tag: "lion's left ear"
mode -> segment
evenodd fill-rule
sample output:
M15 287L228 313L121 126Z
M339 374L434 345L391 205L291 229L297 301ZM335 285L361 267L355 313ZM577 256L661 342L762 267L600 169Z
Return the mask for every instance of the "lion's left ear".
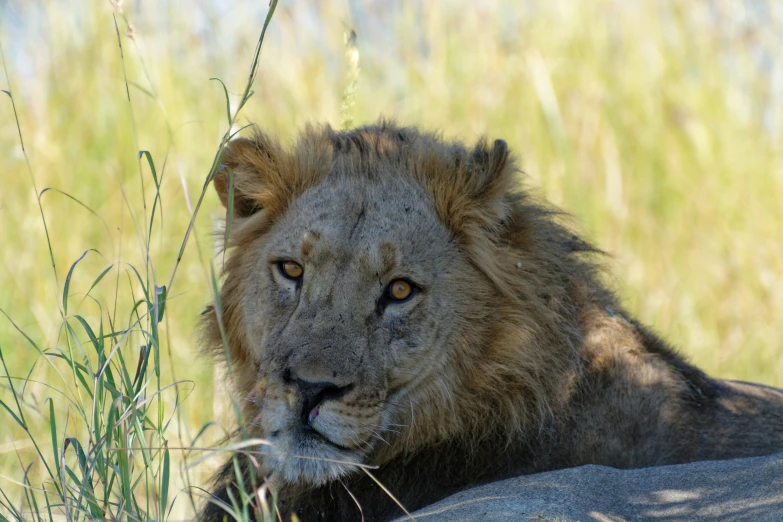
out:
M459 236L474 236L477 227L486 231L498 230L510 212L509 195L517 170L505 140L495 140L491 147L483 138L467 155L458 160L458 165L449 182L451 189L441 192L441 216L448 227Z
M509 157L509 152L507 144L504 140L496 139L490 149L485 139L481 140L475 147L472 153L471 162L472 180L475 185L471 191L471 196L478 201L489 203L495 199L503 196L512 180L515 169Z

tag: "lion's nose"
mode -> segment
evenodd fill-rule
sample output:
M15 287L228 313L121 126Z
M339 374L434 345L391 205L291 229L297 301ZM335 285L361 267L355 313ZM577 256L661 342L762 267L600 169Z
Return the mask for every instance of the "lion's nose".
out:
M354 385L350 385L341 387L331 382L311 382L296 378L294 381L296 387L303 401L301 416L302 423L307 427L318 415L320 406L324 401L331 400L336 400L350 392Z

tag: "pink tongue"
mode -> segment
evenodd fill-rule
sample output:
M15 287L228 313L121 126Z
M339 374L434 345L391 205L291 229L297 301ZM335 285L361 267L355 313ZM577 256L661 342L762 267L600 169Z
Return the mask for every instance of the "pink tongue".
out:
M309 420L311 421L315 419L319 414L319 406L317 406L311 410L309 414Z

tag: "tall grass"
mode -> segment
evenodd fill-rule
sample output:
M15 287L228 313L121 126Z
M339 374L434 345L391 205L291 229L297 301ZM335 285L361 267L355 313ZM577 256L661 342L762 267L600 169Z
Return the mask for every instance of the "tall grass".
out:
M222 371L197 358L196 322L203 306L210 303L222 259L216 257L212 222L225 216L211 191L203 192L227 137L251 121L287 139L306 121L329 121L335 126L372 122L381 114L471 140L482 133L506 139L519 154L530 185L571 213L587 237L612 254L613 282L631 309L713 375L783 385L783 154L783 10L774 2L573 2L569 0L424 3L334 2L283 2L269 27L251 98L247 76L268 6L246 1L226 8L219 1L67 5L53 0L17 1L0 6L5 90L0 107L0 382L0 514L11 519L93 518L189 520L220 457L198 449L215 447L235 425L235 410ZM242 518L250 499L236 499L236 518Z
M151 248L156 220L163 220L163 201L160 194L166 167L159 172L150 151L140 149L135 114L119 25L126 27L125 35L135 42L132 26L117 3L113 16L134 148L137 152L141 207L136 209L122 189L123 205L128 210L138 242L142 263L139 267L122 259L101 270L75 305L71 284L80 262L92 253L102 257L98 250L88 248L68 269L57 304L60 320L55 346L43 349L3 310L6 319L38 355L25 377L12 376L0 344L0 358L13 402L0 402L16 429L23 431L45 473L29 473L34 462L26 464L17 450L21 472L22 499L18 503L1 489L0 507L14 520L51 519L57 515L69 520L168 520L180 492L170 496L172 451L180 450L182 466L187 466L192 453L204 450L195 445L208 424L186 445L169 446L174 421L181 423L180 400L195 384L190 380L175 380L167 384L161 373L162 349L166 341L160 329L178 269L211 180L218 169L225 145L235 136L238 115L251 96L258 69L261 45L278 1L272 0L254 53L250 73L236 107L232 110L228 91L222 81L226 107L226 127L194 205L187 201L190 218L168 279L161 279ZM4 90L10 101L22 154L37 201L56 286L61 285L42 197L52 189L100 219L97 213L79 199L62 190L48 188L39 191L24 143L14 90ZM251 509L257 511L256 520L272 519L264 494L258 500L244 495L225 507L236 520L247 520ZM43 402L49 409L42 411L37 404L24 404L27 385L42 385L50 394ZM115 276L114 301L103 301L91 293L105 278ZM51 384L36 380L32 375L38 363L45 365L60 378ZM48 415L49 439L31 427L30 414ZM197 507L187 473L184 473L186 498L191 514ZM58 416L62 422L63 412L55 412L55 400L64 408L64 425L58 431ZM130 291L121 294L119 284L127 277ZM153 85L143 92L157 101ZM42 450L41 441L51 442L51 452ZM214 290L218 289L213 268L210 279ZM244 451L244 446L229 446L225 450ZM148 75L143 61L140 70ZM5 53L0 53L6 67Z

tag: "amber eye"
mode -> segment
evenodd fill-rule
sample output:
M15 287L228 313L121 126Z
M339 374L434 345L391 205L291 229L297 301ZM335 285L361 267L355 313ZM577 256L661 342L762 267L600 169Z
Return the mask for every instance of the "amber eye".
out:
M278 263L279 270L283 276L289 279L294 280L301 278L303 274L303 270L302 266L295 262L290 260L282 261Z
M414 293L414 288L409 282L399 279L393 281L389 286L388 295L394 301L404 301L410 298Z

